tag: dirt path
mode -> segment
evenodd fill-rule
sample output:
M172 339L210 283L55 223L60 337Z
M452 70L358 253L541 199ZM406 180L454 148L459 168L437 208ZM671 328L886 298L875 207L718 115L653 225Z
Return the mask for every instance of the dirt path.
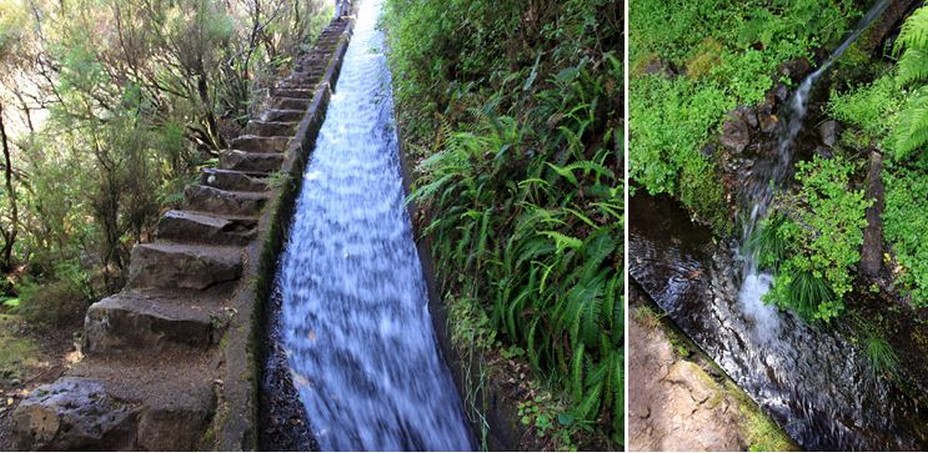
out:
M52 382L65 372L70 365L79 360L79 353L75 347L71 333L81 326L77 325L43 331L31 328L18 317L0 314L0 451L13 451L12 426L12 413L22 399L38 386Z
M631 308L629 319L628 362L629 432L628 447L632 451L730 451L751 449L770 450L794 449L789 440L737 387L700 357L695 348L666 325L656 310L647 304L642 295L633 288L630 292Z

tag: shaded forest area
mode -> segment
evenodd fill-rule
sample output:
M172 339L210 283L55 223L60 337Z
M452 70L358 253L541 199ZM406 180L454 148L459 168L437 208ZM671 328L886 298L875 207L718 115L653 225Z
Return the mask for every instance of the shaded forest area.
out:
M528 434L522 439L521 448L582 448L617 449L624 445L623 204L623 3L612 0L529 1L525 2L391 0L387 4L386 25L401 134L405 151L414 166L413 195L419 209L416 220L419 232L430 237L441 294L448 309L452 341L469 363L477 356L479 378L464 394L472 419L482 420L475 392L498 370L520 388L519 417Z
M0 199L0 267L5 277L1 286L4 312L20 315L35 326L76 326L90 303L123 287L131 245L147 240L160 213L181 203L184 188L202 167L214 164L227 139L236 135L264 96L269 80L301 50L307 48L331 16L331 6L321 0L294 2L280 0L80 1L4 0L0 2L0 136L3 154L3 181Z

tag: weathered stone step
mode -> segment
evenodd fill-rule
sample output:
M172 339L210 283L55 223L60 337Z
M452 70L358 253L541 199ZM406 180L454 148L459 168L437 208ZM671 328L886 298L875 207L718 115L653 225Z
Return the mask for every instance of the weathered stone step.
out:
M280 153L269 153L247 152L236 150L228 150L221 152L219 160L219 165L221 169L257 174L267 174L279 172L286 156Z
M311 99L297 98L293 98L278 96L270 102L274 109L281 110L299 110L304 112L308 109Z
M159 239L170 240L176 242L191 242L218 245L246 245L256 237L256 229L257 221L253 219L244 219L228 218L213 214L211 215L187 211L171 210L164 214L157 225L156 234Z
M185 189L186 208L189 210L230 216L257 217L268 199L268 194L260 192L249 192L227 191L208 186L192 185Z
M232 313L215 304L196 303L191 297L181 294L165 297L146 293L128 292L114 295L93 304L88 310L84 324L84 353L89 354L109 353L131 350L158 351L164 348L177 345L204 348L217 344Z
M272 96L277 97L296 98L310 100L315 95L315 90L311 88L281 88L277 87L272 90Z
M198 246L187 244L163 243L137 244L132 251L128 288L182 288L202 290L216 284L238 279L242 273L242 249L238 247Z
M41 386L24 399L13 414L15 450L124 450L191 451L206 448L203 438L216 412L218 388L207 355L187 352L182 356L161 354L133 355L120 354L104 357L89 357L78 363L68 376L53 383Z
M274 152L281 153L287 150L287 147L292 137L290 135L267 137L268 136L246 135L242 135L231 140L229 148L244 151L264 153L269 153Z
M211 168L203 169L200 176L200 184L206 186L212 187L227 191L254 192L262 192L268 190L269 179L249 175L243 172Z
M271 122L300 122L306 113L305 109L268 109L260 117L262 121Z
M295 122L267 121L252 120L249 121L244 130L244 134L261 137L292 136L295 129L299 123Z

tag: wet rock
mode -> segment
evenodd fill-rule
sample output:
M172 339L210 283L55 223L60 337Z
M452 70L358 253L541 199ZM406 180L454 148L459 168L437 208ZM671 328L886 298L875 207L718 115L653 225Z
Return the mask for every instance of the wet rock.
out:
M830 159L834 157L834 155L831 149L827 147L823 146L817 146L814 150L815 154L820 156L825 159Z
M822 123L818 128L821 141L826 147L832 147L836 144L839 131L839 126L837 122L833 120L829 120Z
M40 387L32 392L19 406L13 415L15 448L22 450L123 450L134 448L135 431L138 409L115 400L107 394L101 382L82 378L64 378L54 383Z
M778 83L773 92L775 99L780 102L785 102L789 99L790 95L790 91L788 87L781 83Z
M864 241L862 246L860 268L862 273L871 278L876 278L880 273L882 269L883 243L883 234L882 213L885 206L883 182L881 178L882 172L882 155L874 150L870 152L870 165L867 178L866 198L875 201L866 211L867 226L864 231Z
M714 155L717 149L716 145L711 143L705 146L700 150L701 154L707 157L710 157Z
M779 124L779 119L776 115L770 114L765 115L760 115L758 119L759 119L760 131L766 134L770 134L774 132Z
M811 66L808 60L804 58L796 58L785 63L781 66L777 74L782 77L788 77L794 81L798 81L806 76L811 70Z
M751 138L751 134L749 126L738 114L730 114L723 126L720 142L723 146L734 153L739 154L750 144Z
M752 129L756 129L758 126L758 120L756 111L754 109L742 106L736 109L736 113L739 118L749 125Z
M645 67L643 72L648 75L653 75L658 74L663 75L668 78L671 78L676 75L672 68L667 64L658 58L653 58Z

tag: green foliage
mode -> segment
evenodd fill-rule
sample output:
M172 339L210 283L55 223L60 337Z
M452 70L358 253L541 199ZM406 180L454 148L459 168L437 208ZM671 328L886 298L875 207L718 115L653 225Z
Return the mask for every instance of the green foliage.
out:
M763 226L757 242L761 247L762 262L776 270L774 285L766 298L782 307L792 309L806 319L828 321L841 313L844 308L843 296L851 290L852 271L860 259L860 247L863 242L863 228L867 225L865 211L872 201L864 199L863 191L851 188L850 177L855 171L854 165L839 155L829 160L816 156L812 161L799 163L796 179L800 186L796 193L781 196L775 211Z
M914 87L907 99L894 134L895 157L900 160L914 152L923 148L928 141L928 70L928 7L922 7L915 11L905 22L895 45L896 52L902 54L897 64L897 81L900 86Z
M79 322L83 317L88 306L97 296L90 277L78 262L65 261L56 264L54 273L44 280L24 282L18 289L20 296L20 304L16 307L15 312L31 324L52 328L72 326Z
M630 87L630 126L631 138L629 147L630 177L642 185L652 194L666 193L678 196L698 217L723 230L728 222L723 189L717 177L714 163L699 151L716 128L724 113L735 106L725 99L723 91L712 83L697 88L683 78L668 79L658 76L644 76Z
M452 308L465 299L471 303L451 316L462 332L455 342L476 338L486 346L521 353L570 405L561 446L572 446L571 436L594 427L620 445L623 431L622 245L621 96L621 60L614 51L620 48L619 4L611 1L534 1L524 5L456 0L446 2L395 0L388 2L385 22L388 29L399 119L407 149L419 155L412 197L432 220L422 231L430 235L443 287ZM556 424L554 414L532 415L531 423L545 433Z
M928 307L928 244L925 240L928 235L928 224L923 213L928 212L928 177L924 170L887 167L884 171L885 188L884 233L886 239L890 243L897 262L894 272L897 279L910 294L912 305L916 307Z
M687 68L681 75L645 74L640 70L631 72L629 141L630 177L653 194L667 193L677 198L699 219L712 225L717 232L727 232L731 225L728 207L715 159L701 152L718 129L726 112L740 105L753 105L763 100L766 92L775 86L777 66L796 58L810 58L814 50L840 40L850 21L860 13L852 0L817 0L724 2L671 0L643 0L630 5L630 29L629 60L635 69L657 64L667 68Z
M865 352L868 359L875 374L890 374L895 372L898 365L898 358L895 352L886 340L880 337L870 335L865 341Z
M833 91L827 108L828 113L834 118L851 127L842 134L842 140L847 144L856 148L864 148L870 146L878 146L883 149L889 151L893 150L895 144L889 140L885 140L895 128L899 118L898 114L903 104L903 97L891 75L887 74L866 85L860 86L843 93Z

